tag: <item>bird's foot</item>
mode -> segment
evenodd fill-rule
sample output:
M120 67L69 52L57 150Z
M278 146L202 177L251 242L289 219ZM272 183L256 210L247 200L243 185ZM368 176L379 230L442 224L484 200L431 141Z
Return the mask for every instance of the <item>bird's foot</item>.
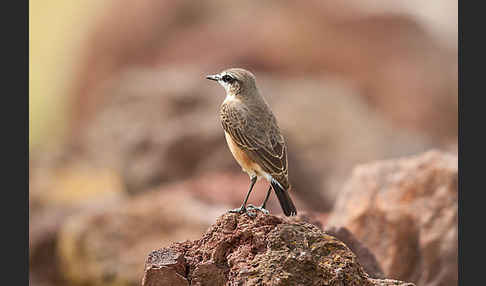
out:
M247 207L248 210L258 210L264 213L265 214L269 214L269 211L266 209L265 209L263 205L259 207L254 206L250 204Z
M245 213L249 216L251 217L255 217L256 215L249 212L248 213L248 209L243 205L239 208L234 209L228 211L231 213L236 213L241 214Z
M240 208L236 208L228 211L231 213L237 213L241 214L246 212L247 211L245 207L246 206L241 206Z

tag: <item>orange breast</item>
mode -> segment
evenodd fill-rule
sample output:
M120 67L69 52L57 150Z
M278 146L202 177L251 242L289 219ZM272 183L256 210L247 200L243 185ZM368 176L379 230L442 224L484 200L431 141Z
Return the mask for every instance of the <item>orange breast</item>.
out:
M250 158L232 139L230 135L226 132L225 133L225 137L229 148L234 157L239 164L245 172L251 175L263 176L265 172L261 169L261 167Z

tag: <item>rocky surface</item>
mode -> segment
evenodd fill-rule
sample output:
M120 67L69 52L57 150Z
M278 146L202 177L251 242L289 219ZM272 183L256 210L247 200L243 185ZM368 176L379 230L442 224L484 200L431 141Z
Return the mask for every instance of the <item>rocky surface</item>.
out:
M457 285L457 157L447 153L432 151L420 155L397 160L383 161L359 166L341 193L335 209L330 213L307 213L305 204L296 199L300 211L298 217L265 219L259 216L254 220L244 216L225 215L199 240L176 243L166 248L176 252L154 254L153 265L145 274L141 262L151 250L166 246L175 241L199 238L216 219L218 215L240 204L249 183L243 173L207 173L176 183L166 184L132 197L128 196L116 176L107 169L98 169L60 159L52 160L58 164L42 163L51 168L39 168L33 164L31 191L30 231L31 279L34 285L139 285L144 274L146 283L154 283L160 279L175 279L187 284L215 277L215 283L251 278L254 273L265 282L269 279L256 264L271 267L271 261L282 258L273 253L268 243L270 237L275 245L285 245L289 242L281 239L284 225L296 223L299 227L292 235L311 241L319 228L348 247L340 255L352 251L354 259L342 262L358 273L365 273L370 285L395 285L384 277L413 282L419 285ZM296 243L295 248L289 247L289 264L274 268L286 272L290 266L306 267L312 259L300 255L295 251L312 251L311 246ZM255 204L262 200L267 186L262 182L257 185L250 201ZM271 197L269 207L277 215L281 211L275 198ZM300 276L290 271L291 276L280 277L283 281ZM172 264L166 265L166 260L156 260L160 257L171 257ZM302 227L311 231L309 235L300 234ZM305 263L301 265L291 264L294 258ZM175 273L170 265L178 265ZM359 264L362 269L358 271L354 263ZM321 274L330 269L319 269ZM180 262L184 258L183 269Z
M383 271L376 258L372 252L365 246L359 241L356 238L349 230L343 227L327 227L324 233L331 235L335 237L347 245L353 253L357 256L358 260L363 267L366 272L373 278L378 278L383 279L385 276Z
M387 277L414 282L418 285L430 285L455 286L458 282L458 204L458 159L456 155L437 151L430 151L419 155L396 160L381 161L356 167L351 177L340 194L335 207L327 222L329 226L343 226L350 230L355 236L375 254Z
M142 194L133 197L126 194L120 179L113 170L97 168L88 164L74 164L61 158L44 158L33 162L31 171L29 225L30 278L35 285L65 285L64 280L92 283L100 281L99 277L111 275L112 269L106 265L115 261L119 257L109 256L114 252L121 251L122 246L128 248L137 247L129 251L135 256L120 255L124 260L114 268L122 268L127 264L134 266L134 271L124 271L126 281L138 281L141 271L135 267L151 248L159 247L160 243L195 237L205 230L216 217L210 217L211 213L220 213L231 208L239 207L248 189L248 177L242 173L208 173L175 183L162 185L147 192L146 196ZM100 255L107 257L102 259L96 258L75 248L85 244L91 245L94 238L109 244L109 247L93 248ZM267 188L266 182L260 181L255 187L249 202L258 205L263 201ZM269 201L267 207L272 213L282 213L276 198L272 196ZM112 233L121 230L131 231L127 234L122 231L117 238L120 244L112 245ZM143 239L135 239L139 232L153 232L152 241L146 233ZM203 217L190 217L201 205ZM302 210L304 204L295 198L296 205ZM85 266L90 264L97 265L95 271ZM85 238L86 233L95 233L92 238ZM70 251L60 246L68 243ZM134 246L130 243L134 240L138 240ZM83 265L79 271L75 265ZM103 225L98 225L99 220L103 220Z
M372 279L363 269L356 256L345 244L334 237L323 232L317 227L297 218L283 218L258 212L256 218L251 218L247 215L229 214L222 215L199 240L174 243L168 247L152 251L146 261L145 270L142 285L258 285L414 285L394 280Z

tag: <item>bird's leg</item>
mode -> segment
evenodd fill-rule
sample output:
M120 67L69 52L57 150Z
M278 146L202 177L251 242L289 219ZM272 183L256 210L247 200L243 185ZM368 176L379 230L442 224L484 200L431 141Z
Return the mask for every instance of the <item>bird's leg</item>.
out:
M246 206L247 201L255 183L256 183L257 179L257 176L252 176L250 180L250 187L247 194L245 199L241 207L239 208L234 209L229 211L229 212L234 213L244 213L247 211Z
M269 211L265 209L265 207L271 193L272 188L271 185L270 185L265 198L261 206L260 207L256 207L250 204L249 206L248 204L248 209L252 209L259 210L266 214L269 214Z
M260 207L260 208L265 209L265 207L271 193L272 187L271 185L270 185L265 198L261 206Z

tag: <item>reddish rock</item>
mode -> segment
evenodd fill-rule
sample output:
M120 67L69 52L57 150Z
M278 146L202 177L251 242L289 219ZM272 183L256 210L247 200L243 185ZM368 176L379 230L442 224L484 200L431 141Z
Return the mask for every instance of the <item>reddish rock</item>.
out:
M340 194L335 207L328 221L328 225L343 226L350 230L355 236L375 254L387 277L410 281L420 285L458 285L458 263L457 256L458 230L457 209L458 188L457 155L435 151L430 151L423 154L407 158L379 162L358 166L353 172L352 176Z
M383 279L385 276L379 264L374 255L369 249L356 239L353 235L348 229L341 227L329 227L325 229L325 233L333 236L340 240L348 246L352 252L356 254L358 260L363 267L366 272L373 278L379 278Z
M186 274L186 267L184 258L182 253L171 249L167 249L159 252L152 252L147 259L146 264L150 265L145 271L145 275L143 278L142 285L156 286L159 285L189 285L188 280L184 277Z
M324 227L327 223L329 215L328 213L321 213L304 211L300 211L297 216L286 218L291 222L304 222L312 224L318 227L326 233L342 241L357 257L358 262L362 265L364 270L373 278L377 278L381 279L385 277L382 269L373 253L359 241L356 238L349 230L343 227Z
M253 219L247 215L223 214L199 240L173 243L168 247L153 251L146 260L145 269L142 285L248 285L412 285L414 284L392 280L372 279L363 269L356 257L346 245L334 237L324 233L317 227L296 218L278 217L257 212L257 216Z

